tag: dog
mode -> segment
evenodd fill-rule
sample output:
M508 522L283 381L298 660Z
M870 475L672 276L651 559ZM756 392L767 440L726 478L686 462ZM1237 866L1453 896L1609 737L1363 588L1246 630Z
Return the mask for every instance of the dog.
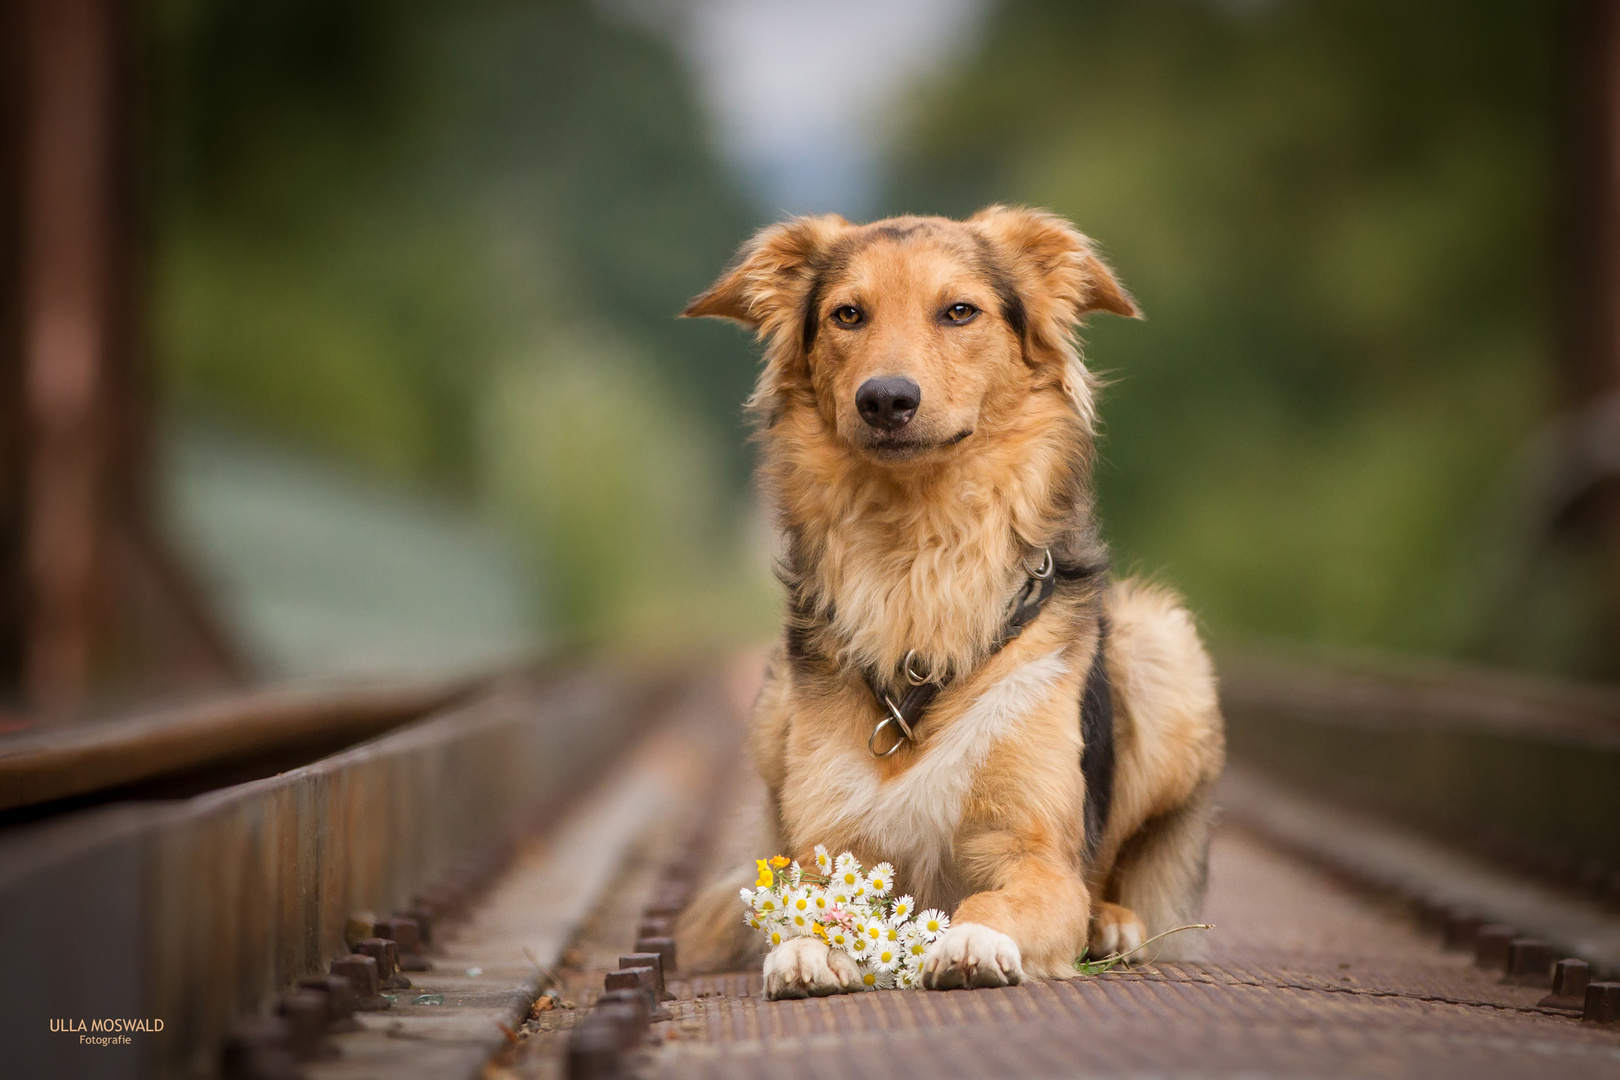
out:
M1226 751L1213 669L1190 614L1169 590L1137 580L1113 580L1094 516L1091 481L1098 383L1081 358L1075 332L1094 312L1140 318L1136 304L1086 238L1067 221L1046 211L992 205L964 221L905 216L857 226L836 215L795 218L760 230L719 279L681 314L734 320L764 342L763 368L748 406L761 448L760 479L785 539L779 574L788 596L785 632L769 658L751 724L750 751L768 790L770 847L810 865L814 845L894 865L896 880L920 905L952 912L952 923L923 956L925 988L998 986L1075 975L1077 956L1120 953L1197 916L1205 889L1214 788ZM736 891L753 880L747 866L706 888L676 922L677 948L688 971L732 970L759 957L758 935L744 925ZM765 993L774 1000L862 989L855 961L815 935L790 939L764 956ZM1166 940L1156 959L1192 959L1183 934Z

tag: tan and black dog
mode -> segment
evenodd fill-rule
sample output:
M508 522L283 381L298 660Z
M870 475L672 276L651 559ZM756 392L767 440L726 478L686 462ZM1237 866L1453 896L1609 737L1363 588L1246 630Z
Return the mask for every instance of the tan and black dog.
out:
M991 986L1074 974L1074 958L1133 948L1147 936L1195 918L1204 894L1213 786L1224 764L1224 739L1213 671L1190 616L1167 590L1111 577L1092 511L1095 385L1073 338L1081 319L1096 311L1136 317L1136 306L1081 233L1051 213L995 206L964 221L904 216L857 227L834 215L795 219L760 231L721 278L682 313L735 320L765 341L764 367L750 405L762 445L762 480L786 537L782 574L790 608L784 637L769 662L752 727L752 754L769 790L774 847L810 866L814 844L895 865L896 881L923 906L952 911L953 924L924 957L926 987ZM743 925L736 889L752 881L748 867L700 895L676 929L683 968L731 968L758 955L757 935ZM763 962L770 997L798 997L860 989L854 961L814 936L780 945ZM1187 942L1171 937L1158 958L1187 953Z

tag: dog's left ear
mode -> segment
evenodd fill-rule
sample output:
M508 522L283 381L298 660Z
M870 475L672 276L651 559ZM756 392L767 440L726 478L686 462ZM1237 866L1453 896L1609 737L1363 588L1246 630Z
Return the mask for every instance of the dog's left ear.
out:
M1002 254L1015 278L1014 283L1032 325L1053 318L1068 328L1092 312L1101 311L1132 318L1141 318L1141 311L1109 267L1094 251L1091 241L1066 220L1046 211L996 205L986 208L969 219L970 224L978 225Z

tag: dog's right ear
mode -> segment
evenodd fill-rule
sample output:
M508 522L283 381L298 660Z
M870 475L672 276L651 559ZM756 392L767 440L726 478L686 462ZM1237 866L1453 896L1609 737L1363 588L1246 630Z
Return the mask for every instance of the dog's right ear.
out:
M743 246L734 262L709 289L693 299L680 314L684 317L715 317L733 320L751 329L771 331L782 314L791 313L796 318L813 279L816 259L850 223L836 213L811 217L800 217L762 229Z

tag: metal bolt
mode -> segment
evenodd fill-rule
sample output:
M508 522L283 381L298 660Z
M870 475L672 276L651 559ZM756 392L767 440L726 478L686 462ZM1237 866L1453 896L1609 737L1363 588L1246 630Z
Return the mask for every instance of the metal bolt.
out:
M1582 1020L1602 1024L1614 1024L1620 1021L1620 982L1594 982L1587 985Z
M658 953L661 959L661 970L666 976L677 971L675 943L673 938L666 936L656 936L654 937L642 937L636 941L634 951L638 953Z
M686 905L686 890L669 882L659 888L645 910L648 917L671 916L679 914Z
M583 1022L570 1033L567 1049L567 1076L572 1080L617 1080L621 1076L620 1057L623 1044L620 1033L610 1022Z
M420 944L425 947L433 943L433 927L435 911L428 905L418 900L413 902L413 906L403 912L404 916L414 920L418 926Z
M222 1080L299 1080L300 1073L288 1045L289 1035L287 1022L279 1017L246 1017L233 1024L222 1047L221 1072Z
M360 1030L361 1026L354 1016L356 1001L354 986L349 979L335 975L319 975L301 978L297 984L300 988L321 994L325 1002L329 1029L334 1032L347 1032Z
M1500 924L1486 924L1478 929L1475 941L1475 964L1486 969L1504 970L1507 965L1511 942L1516 937L1513 928Z
M278 1002L278 1013L286 1021L289 1035L288 1046L298 1060L309 1060L317 1057L332 1056L336 1050L326 1039L328 1024L327 1002L324 996L314 991L300 989L283 995Z
M422 956L418 922L412 918L397 916L391 919L376 922L374 932L376 937L393 940L396 944L401 971L429 971L432 965Z
M1473 950L1479 929L1484 923L1484 919L1476 914L1453 909L1446 915L1444 928L1445 948L1457 950Z
M1583 999L1590 980L1590 967L1584 960L1572 958L1559 961L1554 970L1552 994L1557 997Z
M1546 942L1530 938L1517 938L1510 941L1506 967L1508 979L1521 985L1544 986L1548 984L1548 976L1552 958L1551 948Z
M623 969L644 966L653 967L657 973L659 1001L675 1000L675 996L668 990L662 964L662 955L656 952L639 952L619 957L619 967Z
M614 1009L620 1007L631 1010L629 1015L634 1018L632 1026L625 1029L626 1045L632 1045L640 1040L650 1021L650 1012L645 993L637 988L605 990L598 998L593 1013L623 1019Z
M646 997L649 1018L652 1022L671 1019L671 1013L661 1004L658 986L658 970L651 966L636 966L605 973L605 990L632 989L640 991Z
M331 963L330 974L348 979L351 984L355 997L354 1007L360 1011L379 1011L391 1008L391 1002L380 994L379 966L372 956L357 954L351 954L336 959Z
M357 942L355 948L358 953L372 957L377 963L380 984L383 989L408 989L412 985L409 979L399 973L397 944L391 939L373 937Z

